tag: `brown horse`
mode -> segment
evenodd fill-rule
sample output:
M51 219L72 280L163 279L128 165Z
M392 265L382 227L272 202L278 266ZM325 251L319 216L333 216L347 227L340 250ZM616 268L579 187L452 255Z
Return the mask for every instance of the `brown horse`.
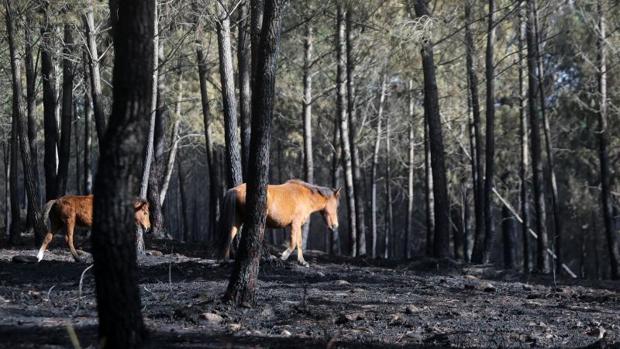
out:
M92 227L93 219L93 195L82 196L72 195L68 195L47 202L43 209L44 219L47 223L48 217L51 224L37 255L37 258L39 262L43 259L43 255L53 238L53 234L64 227L65 233L65 239L75 261L80 261L80 258L74 246L73 238L75 226L87 228ZM135 199L133 205L135 212L135 222L145 230L150 230L149 207L147 200Z
M286 260L297 247L297 261L302 265L308 267L308 263L303 259L302 244L302 225L306 223L312 213L320 211L323 216L328 227L335 233L338 226L338 202L340 194L340 189L332 189L314 185L298 180L290 180L280 185L269 185L267 192L267 228L282 228L291 227L290 242L289 246L282 254L281 259ZM226 234L224 240L223 253L224 260L229 258L231 244L236 234L243 224L243 218L245 214L246 192L246 184L242 184L227 191L224 201L221 224L222 234Z

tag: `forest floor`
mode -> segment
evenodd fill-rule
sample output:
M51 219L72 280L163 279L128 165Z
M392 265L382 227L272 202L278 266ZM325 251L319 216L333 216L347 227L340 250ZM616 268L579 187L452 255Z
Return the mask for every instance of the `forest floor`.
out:
M258 303L254 308L236 308L220 302L232 265L200 257L208 254L202 246L163 242L149 246L164 253L140 259L139 278L144 318L149 329L150 342L154 348L219 348L223 347L270 348L308 347L325 348L353 347L358 348L433 347L620 347L620 283L561 279L556 282L549 276L525 276L489 267L460 265L450 261L422 260L398 263L378 260L333 257L310 251L305 254L311 268L300 267L294 262L269 261L261 263ZM72 347L69 334L73 329L82 347L96 347L96 309L92 269L84 273L82 289L80 294L80 278L89 263L74 263L59 239L40 264L16 263L11 260L15 255L35 255L35 249L0 249L0 348L49 348Z

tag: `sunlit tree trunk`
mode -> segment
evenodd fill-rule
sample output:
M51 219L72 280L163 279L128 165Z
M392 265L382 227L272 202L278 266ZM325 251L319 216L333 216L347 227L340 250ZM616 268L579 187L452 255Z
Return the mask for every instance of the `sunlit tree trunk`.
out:
M93 118L93 107L90 90L85 89L83 98L84 118L84 145L83 163L84 171L83 180L84 194L91 194L92 192L93 181L92 166L92 145L91 126ZM84 84L88 85L88 74L84 74ZM84 71L86 71L86 53L84 53Z
M99 60L100 59L98 51L96 25L95 27L94 15L93 0L89 0L84 17L84 24L88 53L88 57L90 81L90 88L97 135L100 147L103 142L103 137L105 133L105 128L106 118L104 113L101 78Z
M385 119L386 140L385 159L385 205L386 209L385 214L384 245L384 258L387 259L393 257L393 251L392 246L395 241L392 198L391 177L391 165L390 161L391 157L390 113L387 113Z
M380 97L376 125L376 136L372 161L371 176L371 228L372 250L371 257L376 259L377 255L378 229L377 212L378 208L377 197L377 192L378 170L379 155L381 144L381 127L385 101L386 95L386 76L384 75L381 81Z
M303 97L302 101L303 117L303 130L304 152L304 172L305 180L310 183L314 183L314 167L313 156L312 133L312 75L311 71L313 50L313 28L308 20L305 30L304 53L303 82ZM307 247L308 236L311 224L310 218L303 228L302 233L302 247L305 251Z
M428 131L428 123L426 117L423 123L424 129L424 148L425 156L424 160L425 176L425 210L426 232L426 239L425 250L426 256L433 256L433 246L435 226L434 201L433 183L431 158Z

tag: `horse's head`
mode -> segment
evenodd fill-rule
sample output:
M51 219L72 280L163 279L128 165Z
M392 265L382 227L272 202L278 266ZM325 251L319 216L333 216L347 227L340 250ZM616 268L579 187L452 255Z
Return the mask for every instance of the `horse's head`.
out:
M140 226L145 232L150 230L151 226L149 214L149 205L148 201L141 199L136 199L133 205L135 212L135 220L136 224Z
M339 189L334 189L332 194L327 199L325 207L322 211L323 216L327 225L332 232L337 232L338 225L338 208L341 188L337 188Z

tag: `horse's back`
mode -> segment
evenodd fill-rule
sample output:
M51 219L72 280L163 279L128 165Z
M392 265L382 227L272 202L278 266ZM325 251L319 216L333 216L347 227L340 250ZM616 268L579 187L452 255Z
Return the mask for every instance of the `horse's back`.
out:
M84 196L76 195L67 195L56 200L55 206L50 215L51 220L56 218L62 221L66 221L70 219L75 219L75 223L81 226L89 227L92 225L93 207L93 196L91 195ZM58 217L53 217L55 215Z

